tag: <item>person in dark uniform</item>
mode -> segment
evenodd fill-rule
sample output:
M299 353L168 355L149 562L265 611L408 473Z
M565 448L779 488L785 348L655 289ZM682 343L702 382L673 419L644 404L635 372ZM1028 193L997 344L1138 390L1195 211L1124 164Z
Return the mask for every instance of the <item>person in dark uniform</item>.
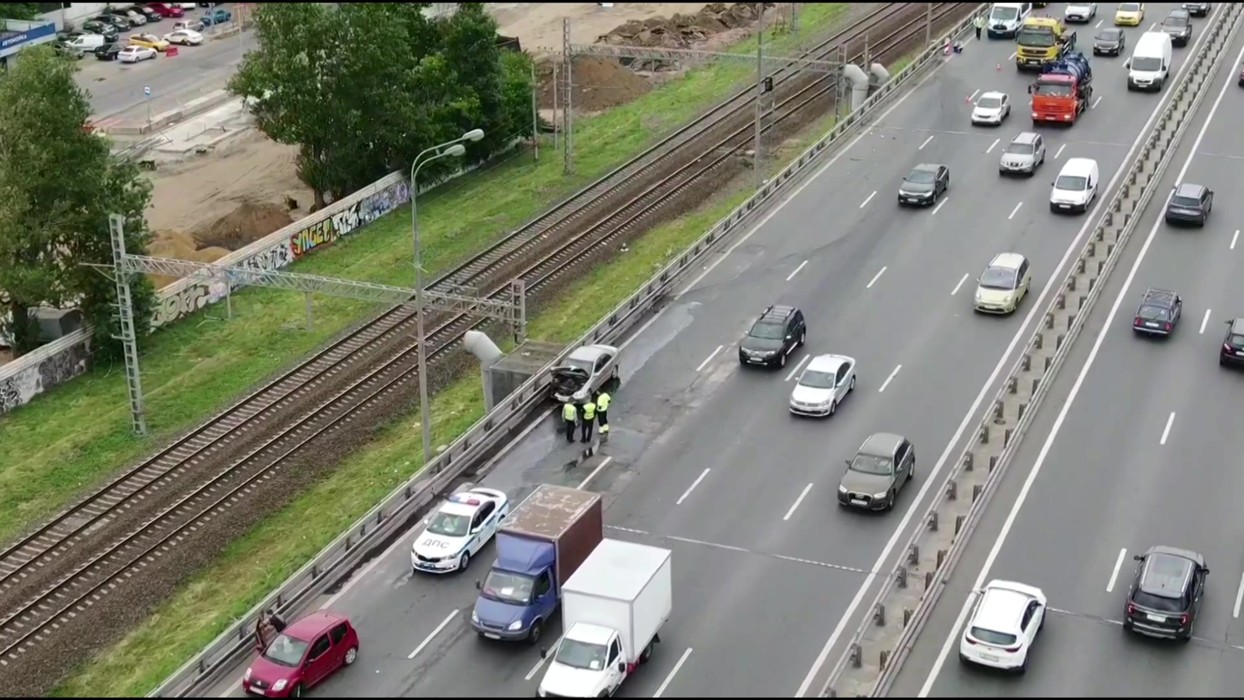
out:
M573 402L568 402L563 405L562 416L567 442L574 442L576 421L578 417L578 408Z

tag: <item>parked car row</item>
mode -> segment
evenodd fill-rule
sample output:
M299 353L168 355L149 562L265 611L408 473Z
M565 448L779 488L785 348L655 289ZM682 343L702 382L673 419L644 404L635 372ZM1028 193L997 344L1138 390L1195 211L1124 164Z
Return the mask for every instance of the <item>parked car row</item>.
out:
M135 62L155 57L146 49L163 52L173 45L188 46L199 46L204 40L202 32L205 27L223 24L232 21L232 13L227 9L215 6L199 17L186 17L185 12L205 3L147 3L149 4L107 9L101 14L82 23L80 30L63 32L58 35L57 51L78 60L90 52L100 60L120 60L124 62ZM166 19L177 19L170 32L161 35L150 29L124 37L120 33ZM130 52L131 47L145 50Z

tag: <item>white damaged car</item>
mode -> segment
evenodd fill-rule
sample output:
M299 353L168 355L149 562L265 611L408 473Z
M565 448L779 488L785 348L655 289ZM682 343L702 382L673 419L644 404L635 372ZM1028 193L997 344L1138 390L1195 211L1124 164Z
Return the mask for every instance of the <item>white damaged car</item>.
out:
M466 570L472 557L493 538L503 520L510 514L510 498L502 491L481 487L473 487L448 497L424 522L424 527L412 544L411 559L412 573L422 572L439 574Z

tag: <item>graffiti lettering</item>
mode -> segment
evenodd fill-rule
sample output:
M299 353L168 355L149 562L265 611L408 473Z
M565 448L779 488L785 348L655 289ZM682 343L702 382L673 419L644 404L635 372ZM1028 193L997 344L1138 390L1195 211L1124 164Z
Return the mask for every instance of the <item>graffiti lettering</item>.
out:
M369 224L408 202L410 198L410 190L408 182L400 181L364 199L359 205L359 216L361 225Z
M327 247L341 237L350 234L358 225L358 204L333 214L293 235L288 243L292 254L295 259L300 258L317 247Z
M290 240L285 240L274 246L258 253L251 257L239 262L238 266L246 268L268 272L278 270L290 264L294 259L290 246ZM233 284L235 289L244 285L234 279Z
M87 369L89 357L89 345L84 341L67 348L58 354L44 359L37 364L19 369L10 376L0 380L0 415L9 412L29 402L37 395L84 373ZM4 369L21 364L23 360L19 359Z
M197 282L176 293L161 299L157 305L152 320L152 330L185 317L210 304L216 303L224 298L228 290L224 282Z

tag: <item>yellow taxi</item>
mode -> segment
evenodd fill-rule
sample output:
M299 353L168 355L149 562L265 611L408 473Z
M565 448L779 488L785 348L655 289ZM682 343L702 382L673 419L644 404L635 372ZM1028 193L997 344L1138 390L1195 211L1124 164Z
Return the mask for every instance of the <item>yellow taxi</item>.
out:
M1138 26L1144 21L1145 11L1145 5L1142 3L1120 3L1117 7L1113 23L1117 26Z
M138 34L129 36L128 45L154 49L160 52L165 52L171 43L154 35L150 34Z

